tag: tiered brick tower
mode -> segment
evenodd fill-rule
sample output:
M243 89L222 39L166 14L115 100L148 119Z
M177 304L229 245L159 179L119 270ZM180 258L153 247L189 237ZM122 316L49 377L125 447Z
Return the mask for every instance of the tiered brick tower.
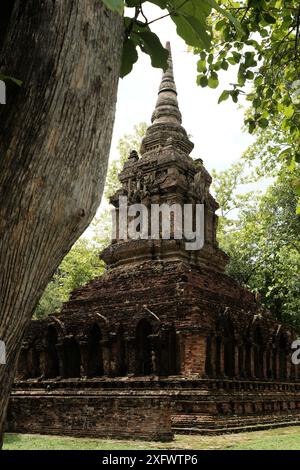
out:
M121 188L111 201L118 211L120 196L127 196L129 204L140 203L149 208L153 204L193 204L205 204L205 243L201 250L186 250L185 239L150 239L150 228L146 239L122 240L119 233L101 256L108 266L107 273L74 292L59 315L52 315L43 321L33 321L24 341L20 357L18 378L12 395L8 417L9 431L121 437L142 437L154 439L171 439L171 427L178 432L211 432L298 423L300 410L300 385L297 368L291 363L291 344L295 334L291 329L274 321L271 314L262 310L252 293L239 285L224 272L229 257L218 247L216 238L218 205L209 191L211 179L201 160L194 160L189 156L193 146L182 126L170 52L169 68L163 75L156 106L139 155L133 150L120 176Z
M190 153L194 147L182 125L181 113L178 106L176 86L174 80L172 60L170 50L169 69L164 73L160 87L156 107L152 117L152 124L148 129L142 142L140 159L134 150L130 155L119 178L123 186L111 199L112 204L118 209L119 197L126 196L129 204L141 203L150 208L152 204L167 204L171 206L175 204L205 204L205 245L203 249L196 251L187 251L185 247L185 240L150 240L122 242L115 241L101 256L110 267L119 266L123 264L129 265L151 260L181 260L193 265L204 266L208 265L218 271L223 271L229 258L219 248L216 240L217 220L216 212L218 205L209 191L212 180L209 174L204 167L201 159L194 160L190 157Z

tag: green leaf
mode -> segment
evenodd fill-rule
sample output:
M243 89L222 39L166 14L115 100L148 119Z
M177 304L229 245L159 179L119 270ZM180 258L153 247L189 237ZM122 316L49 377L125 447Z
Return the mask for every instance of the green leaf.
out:
M123 14L124 10L124 1L122 0L102 0L103 3L111 10L120 14Z
M291 147L289 147L285 149L280 152L278 156L278 159L285 160L290 159L291 151Z
M232 51L232 55L235 61L235 63L239 63L241 59L241 54L235 51Z
M151 63L153 67L160 68L166 70L168 65L168 60L169 54L168 50L163 47L158 36L154 33L150 31L141 31L139 34L142 44L142 48L143 52L145 52L150 55L151 59Z
M257 76L254 81L255 85L258 86L262 84L264 79L263 76Z
M151 0L151 4L152 3L158 6L162 9L165 9L167 7L168 1L169 0ZM141 3L140 0L137 0L138 5L139 4Z
M221 68L224 70L228 70L228 68L229 66L227 61L225 60L223 60L221 64Z
M249 133L252 134L254 131L256 127L256 124L254 120L250 119L248 122L249 129Z
M266 92L266 98L272 98L273 94L273 90L270 88L268 88Z
M176 25L177 29L177 34L182 37L187 44L194 47L199 47L205 49L209 49L211 44L211 39L207 32L207 26L205 22L201 22L196 18L188 15L180 14L172 15L170 16Z
M177 27L177 32L185 41L189 45L201 49L209 49L211 45L211 38L209 32L211 29L207 22L207 18L211 12L210 0L189 0L185 2L181 0L169 0L167 7L171 17Z
M291 105L289 106L287 106L283 108L283 112L284 114L287 118L291 118L294 114L295 110L293 106Z
M220 13L225 17L235 26L236 30L239 34L243 34L243 31L240 23L229 11L222 8L220 6L217 2L216 0L208 0L212 7Z
M252 104L254 108L258 108L261 104L261 100L258 98L257 98L253 100Z
M197 63L197 69L199 73L205 73L207 70L206 65L206 61L204 60L199 60Z
M223 19L217 22L215 26L216 31L220 31L226 24L226 20L223 18Z
M219 82L218 78L214 76L210 76L208 80L208 86L213 89L217 88L219 84Z
M260 34L263 38L267 37L269 33L268 34L268 30L263 28L263 29L260 30Z
M252 80L254 77L254 73L252 71L248 70L246 73L245 78L246 76L246 79Z
M276 23L276 19L271 15L267 12L265 13L263 13L263 17L266 22L270 24L274 24Z
M230 92L226 90L224 90L221 94L218 100L218 103L219 105L222 101L226 101L230 95Z
M268 127L269 123L269 122L266 118L262 118L258 120L258 123L259 127L263 128L263 129Z
M254 59L255 55L254 52L249 52L248 50L245 54L245 68L254 67L258 64L257 63Z
M246 81L246 79L245 75L241 75L239 72L238 77L238 84L241 86L245 85Z
M130 73L132 69L134 64L138 59L138 54L136 49L136 45L132 39L126 39L123 48L122 61L120 74L121 78L123 78L128 74Z
M205 87L208 85L208 78L204 75L202 76L198 76L197 79L197 84L204 88Z
M227 60L231 65L235 65L236 63L235 59L233 58L235 57L228 57Z
M232 90L234 91L230 91L230 94L234 103L237 103L238 101L239 91L237 90Z
M3 82L8 82L10 81L19 86L22 86L23 82L20 80L13 77L2 74L0 74L0 80L5 81Z
M141 6L140 5L141 1L139 0L125 0L126 4L126 6L130 8L135 7Z

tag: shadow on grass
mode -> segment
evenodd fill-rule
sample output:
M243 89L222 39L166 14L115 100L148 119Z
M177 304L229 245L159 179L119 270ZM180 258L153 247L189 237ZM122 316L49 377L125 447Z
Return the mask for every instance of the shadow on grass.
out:
M18 434L14 434L7 433L4 437L4 444L17 444L21 442L22 440L22 435Z

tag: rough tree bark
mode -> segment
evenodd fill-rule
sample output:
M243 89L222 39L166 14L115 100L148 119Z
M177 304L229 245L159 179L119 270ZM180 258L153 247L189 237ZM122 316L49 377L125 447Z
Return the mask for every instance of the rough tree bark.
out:
M7 350L7 364L0 366L0 435L3 436L5 414L22 338L38 301L50 278L64 256L92 219L100 202L106 173L114 117L123 38L123 23L122 18L106 9L100 0L13 0L6 5L0 21L0 71L23 80L23 86L9 88L7 104L0 107L0 339L5 341Z

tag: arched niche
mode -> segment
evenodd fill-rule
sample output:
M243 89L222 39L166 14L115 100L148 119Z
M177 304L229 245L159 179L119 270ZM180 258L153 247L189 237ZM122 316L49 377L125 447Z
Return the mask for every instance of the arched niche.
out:
M263 337L261 329L259 325L256 325L253 332L253 341L254 363L254 374L256 378L263 378L264 373L263 368L264 361L263 352L264 346L263 341Z
M234 330L232 322L229 318L224 318L222 322L223 341L224 345L224 372L225 376L229 377L233 377L235 374L235 345Z
M56 329L54 326L48 326L46 330L45 337L45 378L54 378L60 376L59 367L59 360L57 350L57 341L58 337Z
M41 376L40 357L40 353L35 342L33 342L30 347L28 351L27 361L28 369L28 378L36 378Z
M151 375L153 372L153 354L152 350L150 337L153 333L153 329L151 323L145 319L141 319L138 323L136 327L135 342L135 359L136 369L135 373L139 376Z
M124 330L122 323L118 328L117 330L115 344L114 353L115 357L114 360L116 364L116 375L119 376L126 376L127 372L128 372L127 368L126 353L126 348Z
M103 375L103 353L102 342L103 336L100 327L95 323L90 329L87 336L88 349L87 368L87 377L98 377Z
M159 363L157 367L160 376L178 375L180 368L180 364L179 343L177 335L175 326L172 324L167 326L161 331L159 336L160 354L158 359Z
M279 338L278 343L278 350L279 370L279 377L277 377L281 380L286 380L287 378L287 354L288 340L285 334L283 333L282 333Z
M75 338L68 338L64 345L64 370L66 378L75 378L80 377L81 356L79 344Z

